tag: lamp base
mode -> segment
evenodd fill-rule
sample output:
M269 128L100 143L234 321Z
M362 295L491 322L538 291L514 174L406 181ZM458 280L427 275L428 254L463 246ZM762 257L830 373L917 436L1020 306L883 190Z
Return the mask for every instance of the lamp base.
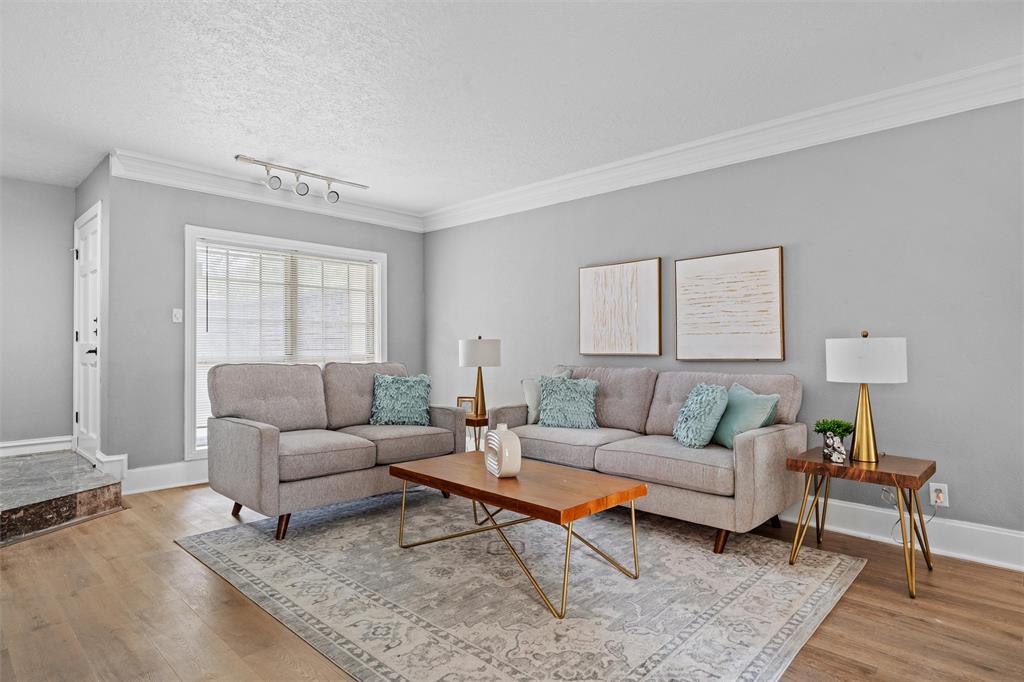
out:
M482 367L477 367L476 385L475 394L475 406L476 414L472 416L480 418L486 418L487 416L482 369Z
M856 414L855 427L850 455L852 461L871 463L877 463L879 456L877 450L868 385L863 383L860 386Z

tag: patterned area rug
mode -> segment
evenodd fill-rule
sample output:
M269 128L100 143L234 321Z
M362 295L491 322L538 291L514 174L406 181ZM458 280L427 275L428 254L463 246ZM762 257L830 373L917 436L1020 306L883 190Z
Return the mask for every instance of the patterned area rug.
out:
M776 680L861 570L864 560L804 547L797 566L788 566L788 544L751 534L732 536L724 555L713 555L710 529L638 512L641 579L630 581L578 542L573 543L567 618L558 621L550 615L496 534L488 533L402 550L397 545L400 494L391 494L294 515L286 541L274 541L274 518L184 538L179 544L356 679L473 682L488 680ZM505 530L551 598L560 595L565 531L545 522L530 522ZM406 542L472 527L471 502L461 498L443 499L437 491L411 490L407 506ZM615 509L575 524L581 534L631 567L628 511Z

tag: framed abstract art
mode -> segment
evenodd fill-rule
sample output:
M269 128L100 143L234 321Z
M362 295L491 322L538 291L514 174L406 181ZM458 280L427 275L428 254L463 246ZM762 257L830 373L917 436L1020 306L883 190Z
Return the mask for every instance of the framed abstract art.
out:
M777 247L677 260L675 264L676 314L676 360L784 360L783 247Z
M651 258L642 260L582 267L579 271L579 354L584 355L646 355L655 356L661 354L661 258Z

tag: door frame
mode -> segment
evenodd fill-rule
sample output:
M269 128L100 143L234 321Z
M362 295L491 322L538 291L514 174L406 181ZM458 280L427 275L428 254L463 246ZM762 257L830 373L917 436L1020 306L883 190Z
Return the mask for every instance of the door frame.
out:
M74 414L79 411L80 362L78 356L79 342L75 335L80 330L76 329L78 322L78 316L80 280L78 270L80 261L76 251L72 266L73 270L72 349L72 415L71 413L72 433L71 447L73 451L93 460L89 453L83 452L78 446L78 424ZM104 246L102 200L95 203L78 217L73 223L73 252L78 248L78 229L95 218L97 235L99 239L100 277L99 295L100 341L97 346L105 346L106 340L103 325L105 321L104 306L107 288L107 260ZM97 449L94 457L102 458L102 425L101 400L97 400L97 404L92 406L95 411L98 427ZM102 397L104 358L98 354L97 363L99 368L98 377L98 395Z

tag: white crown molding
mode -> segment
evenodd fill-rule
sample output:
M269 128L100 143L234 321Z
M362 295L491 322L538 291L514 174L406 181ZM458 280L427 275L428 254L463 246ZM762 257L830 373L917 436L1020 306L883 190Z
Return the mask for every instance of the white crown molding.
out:
M1024 572L1024 532L1016 530L934 516L927 524L929 542L933 555L951 557ZM894 508L885 508L833 499L828 502L828 515L825 526L826 534L823 549L828 549L828 532L834 532L901 546L893 538L893 526L898 523L898 514ZM779 515L784 520L795 523L800 505L795 505ZM923 565L923 556L917 556L919 573ZM937 570L941 570L941 563L937 562Z
M29 454L34 454L70 450L72 443L72 436L68 435L0 442L0 457L15 456Z
M422 232L422 219L417 215L346 201L329 204L317 197L299 197L290 192L269 190L262 184L242 175L232 176L208 169L116 148L110 155L112 176L271 205L416 232Z
M439 230L668 179L925 121L1024 98L1024 55L1010 58L742 128L453 205L424 214L424 231Z

